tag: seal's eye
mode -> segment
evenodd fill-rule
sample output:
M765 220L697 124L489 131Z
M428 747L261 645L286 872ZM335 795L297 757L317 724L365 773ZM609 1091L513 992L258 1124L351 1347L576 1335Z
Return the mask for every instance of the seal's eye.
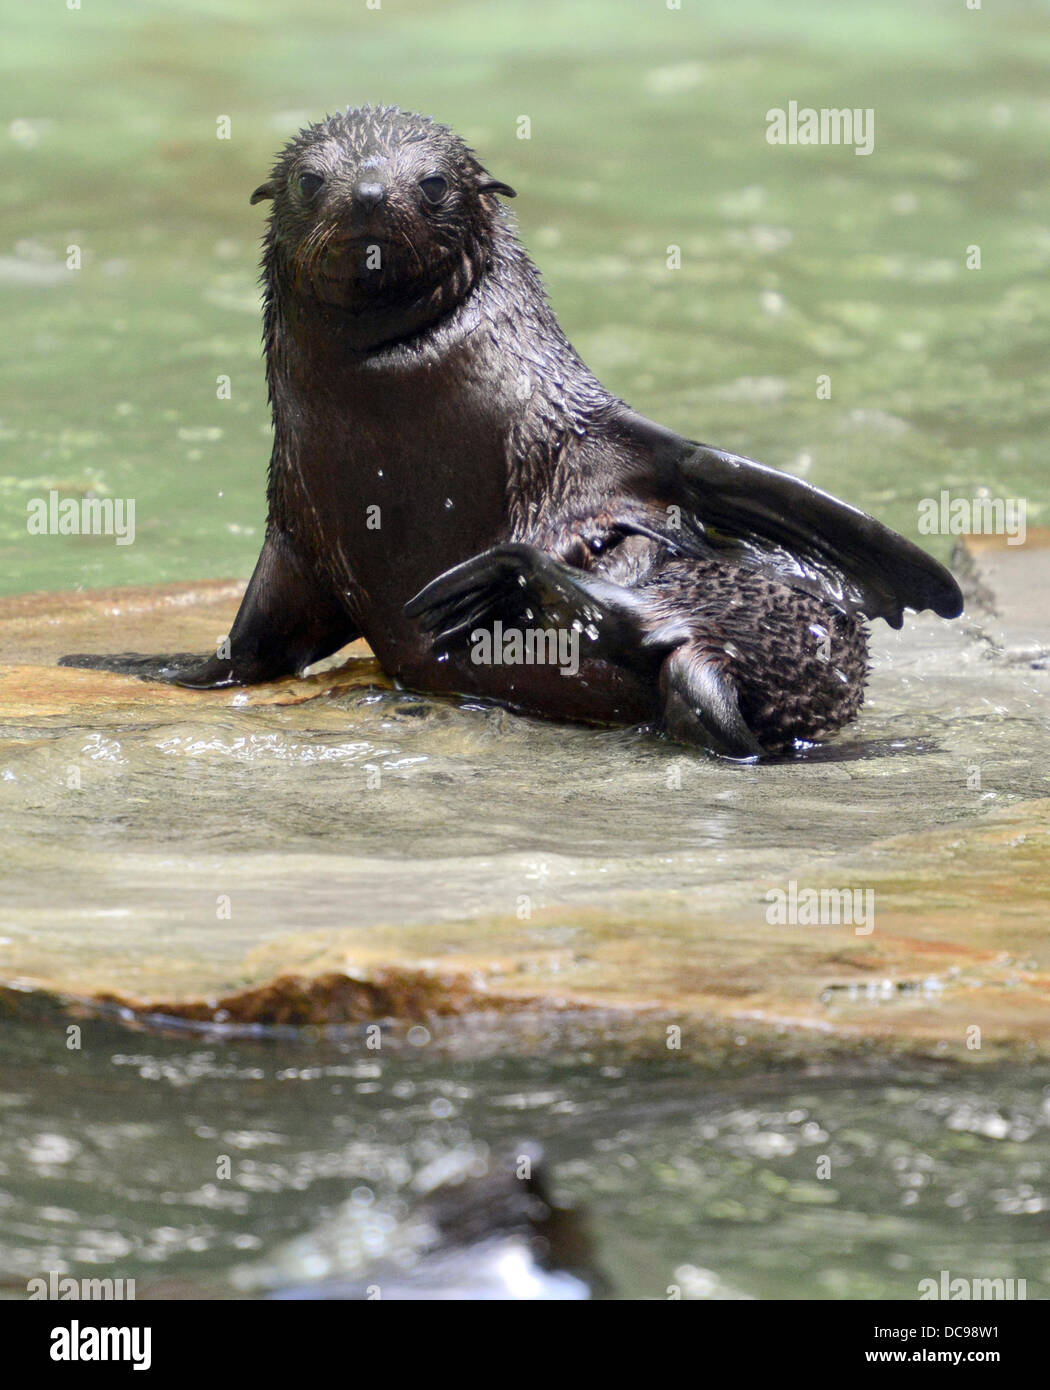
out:
M437 205L444 199L448 191L448 184L446 179L438 175L433 175L420 181L420 189L426 202L432 205Z
M310 201L315 197L325 182L323 176L315 172L307 171L300 174L298 178L298 191L304 201Z

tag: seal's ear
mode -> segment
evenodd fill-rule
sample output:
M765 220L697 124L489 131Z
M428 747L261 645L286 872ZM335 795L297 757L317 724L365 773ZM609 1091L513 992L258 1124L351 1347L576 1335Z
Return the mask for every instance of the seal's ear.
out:
M497 193L510 198L517 197L516 191L507 184L492 178L486 174L479 179L477 186L478 192L488 192Z
M275 195L275 188L273 182L268 182L259 186L252 194L250 200L250 205L254 205L259 202L265 199L272 199Z

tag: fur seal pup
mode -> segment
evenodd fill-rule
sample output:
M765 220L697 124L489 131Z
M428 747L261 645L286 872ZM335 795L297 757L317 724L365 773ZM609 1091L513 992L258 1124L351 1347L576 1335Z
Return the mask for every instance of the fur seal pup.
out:
M250 202L271 202L262 263L266 370L274 425L266 540L225 648L213 656L63 658L201 688L258 682L295 673L363 635L388 674L414 690L467 694L547 717L620 724L655 723L676 740L742 759L826 737L856 716L868 669L865 617L900 627L905 607L954 617L963 605L952 575L923 551L870 517L789 475L682 437L634 412L601 385L568 343L499 198L515 196L449 128L394 108L363 107L310 126L289 142Z

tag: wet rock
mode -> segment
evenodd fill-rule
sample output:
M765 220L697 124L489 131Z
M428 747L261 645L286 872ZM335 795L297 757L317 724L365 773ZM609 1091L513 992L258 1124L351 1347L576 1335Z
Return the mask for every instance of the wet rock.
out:
M1046 555L1033 532L1024 548L974 544L968 561L974 616L952 626L914 617L902 635L876 631L871 691L861 722L825 749L760 767L730 767L637 733L553 725L394 692L360 643L313 675L246 691L196 692L52 665L63 652L156 648L207 649L230 624L241 586L221 583L0 600L0 796L9 828L0 983L182 1026L347 1027L377 1020L436 1028L444 1046L460 1045L472 1018L577 1017L596 1031L611 1025L643 1050L681 1048L723 1062L742 1047L773 1058L876 1048L983 1060L1000 1052L1048 1053L1046 907L1050 782L1037 752L1050 732L1046 672L1009 654L1041 650L1049 637L1038 589Z

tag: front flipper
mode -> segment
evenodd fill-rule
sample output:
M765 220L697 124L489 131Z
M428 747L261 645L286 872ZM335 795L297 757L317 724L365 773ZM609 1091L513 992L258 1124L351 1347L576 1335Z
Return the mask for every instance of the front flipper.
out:
M59 665L109 670L148 680L156 680L199 689L255 684L297 673L361 635L339 597L296 551L290 538L280 531L269 532L227 641L216 654L204 657L185 653L148 657L133 653L114 655L71 655L60 658Z
M473 632L499 622L508 627L570 628L580 634L581 656L635 666L652 665L659 655L645 621L648 605L632 591L584 573L527 544L509 543L489 549L438 576L405 605L405 614L432 635L435 648L442 652L466 646Z
M824 596L845 612L861 612L900 628L904 609L930 609L946 619L960 615L963 605L960 588L947 570L923 550L868 515L788 474L741 457L688 440L622 407L615 420L620 452L620 480L626 494L623 515L613 518L623 530L655 536L674 546L679 553L702 558L729 544L742 562L767 570L788 585Z
M74 654L62 656L57 664L61 666L110 671L144 680L207 688L245 683L229 678L231 673L231 659L217 656L203 657L197 653L177 653L166 655L147 656L133 652L106 654Z

